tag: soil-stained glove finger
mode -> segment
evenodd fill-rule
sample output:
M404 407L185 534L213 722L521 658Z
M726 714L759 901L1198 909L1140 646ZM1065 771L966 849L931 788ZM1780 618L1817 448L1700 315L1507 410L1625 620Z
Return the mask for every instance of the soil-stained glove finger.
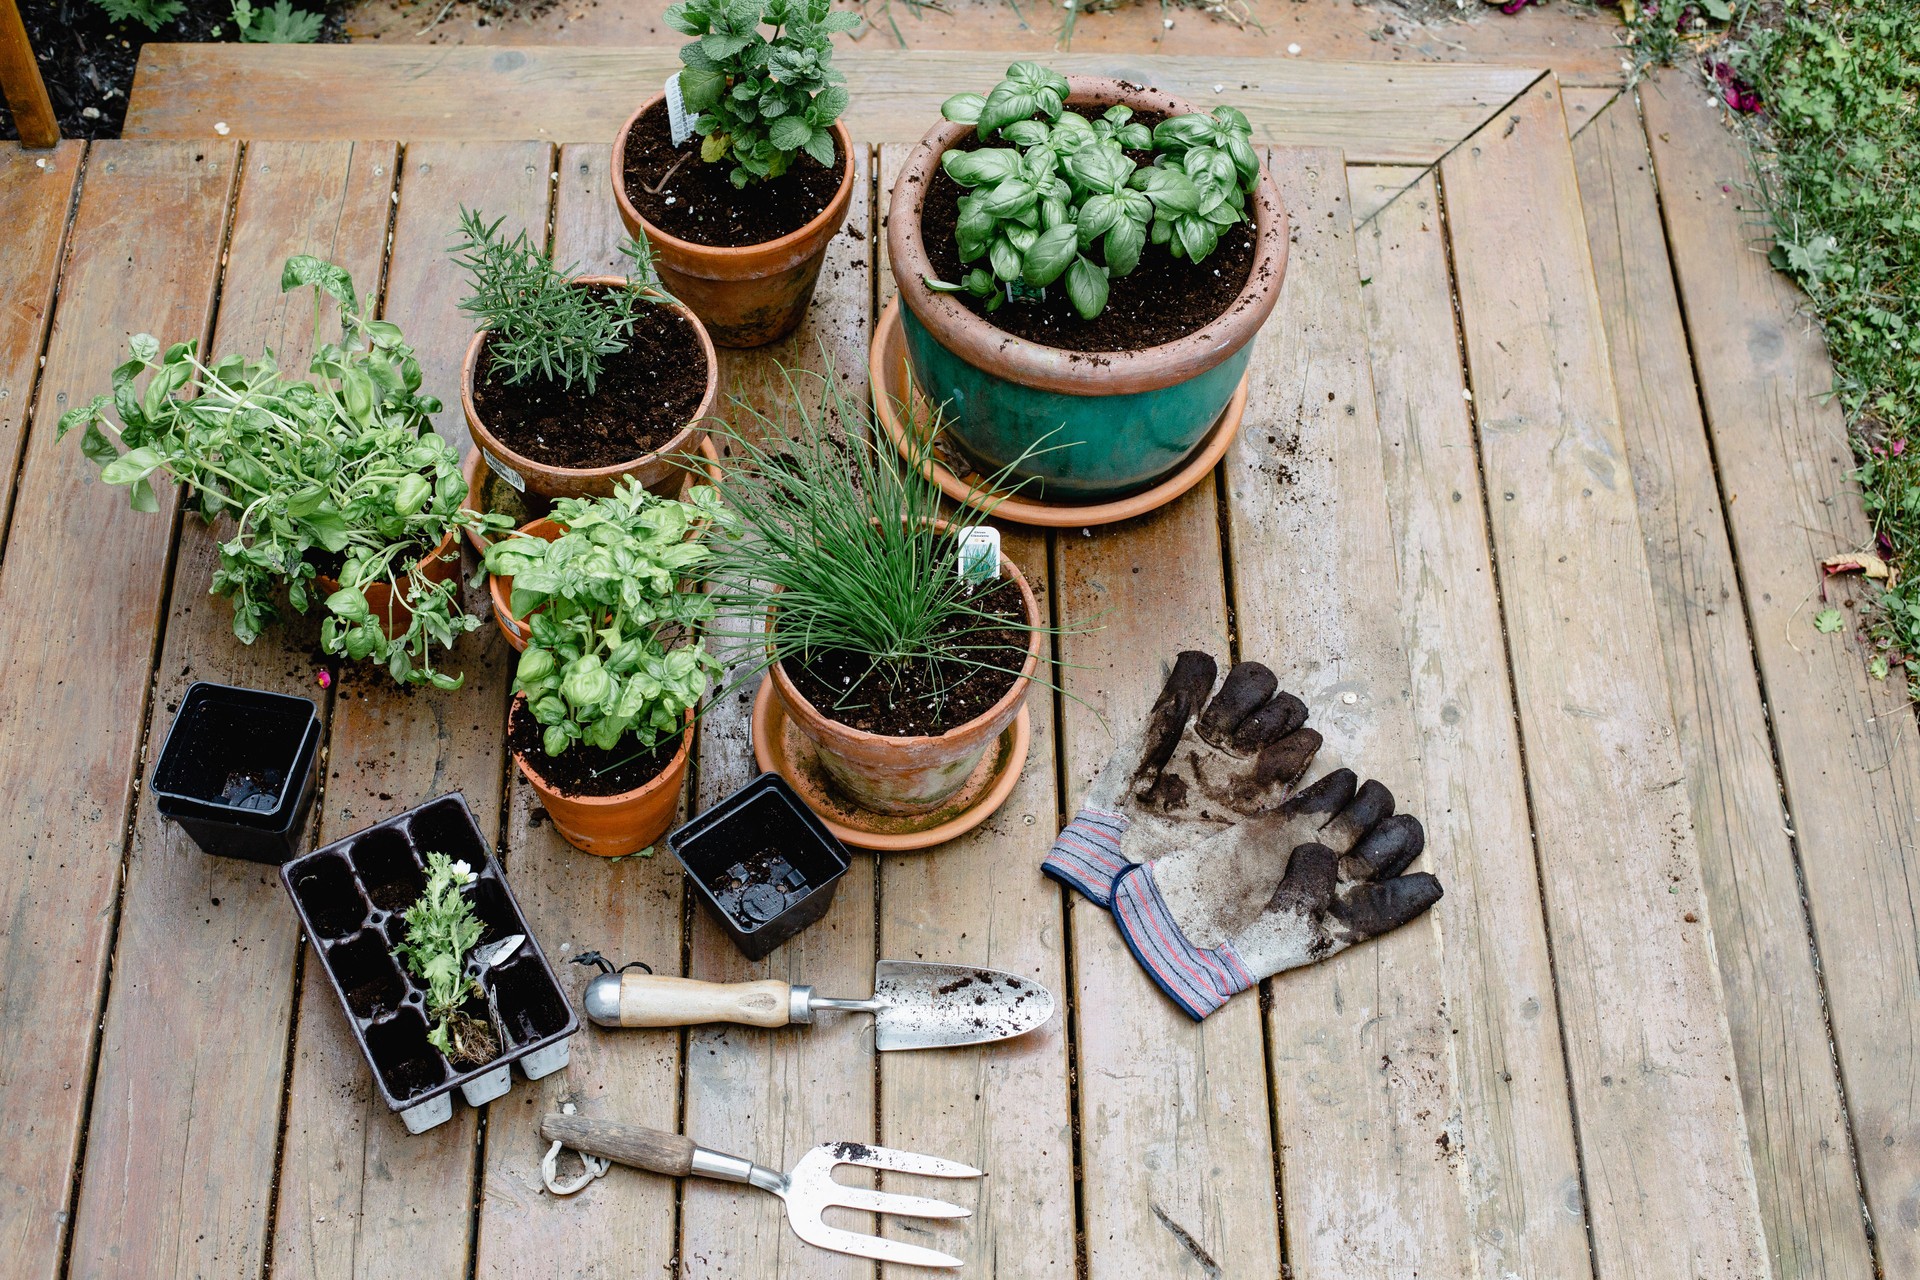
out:
M1278 806L1287 799L1293 786L1309 767L1322 743L1321 735L1316 730L1301 728L1282 739L1268 744L1260 750L1251 773L1234 786L1231 805L1240 813L1258 813Z
M1285 815L1316 819L1310 824L1317 830L1327 819L1341 811L1354 798L1358 783L1357 777L1351 769L1343 767L1332 771L1296 794L1283 806L1282 811Z
M1209 654L1189 650L1181 652L1151 711L1141 742L1140 758L1130 779L1134 792L1143 797L1151 790L1161 771L1172 757L1187 726L1212 688L1217 671L1215 660Z
M1228 745L1241 754L1253 754L1266 745L1280 741L1299 730L1308 718L1308 708L1300 698L1286 691L1278 691L1269 702L1248 716L1234 729Z
M1442 898L1443 890L1438 880L1430 873L1418 872L1375 883L1359 884L1344 892L1333 905L1333 915L1344 928L1343 943L1356 943L1378 936L1410 921L1425 912Z
M1396 814L1385 819L1372 829L1341 862L1342 879L1353 881L1385 880L1399 875L1424 849L1424 829L1419 820L1411 814Z
M1309 915L1322 914L1331 903L1338 878L1338 856L1334 850L1317 842L1300 845L1293 850L1285 874L1266 905L1267 912L1283 911Z
M1199 717L1196 728L1200 737L1217 748L1228 749L1236 731L1245 720L1266 705L1278 688L1277 676L1264 664L1249 661L1236 664L1229 672L1220 690Z
M1369 779L1360 786L1353 797L1322 829L1321 841L1343 854L1350 850L1375 826L1394 813L1395 802L1392 794L1380 781Z

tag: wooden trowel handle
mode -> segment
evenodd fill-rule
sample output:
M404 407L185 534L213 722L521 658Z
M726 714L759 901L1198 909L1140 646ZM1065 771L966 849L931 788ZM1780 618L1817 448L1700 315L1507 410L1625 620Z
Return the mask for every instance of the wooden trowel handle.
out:
M727 984L629 971L619 974L617 1025L623 1027L667 1027L725 1022L772 1028L787 1026L791 1019L792 989L788 983L773 979Z
M669 1176L687 1176L691 1174L695 1144L684 1135L579 1115L548 1113L541 1122L540 1133L543 1141L558 1141L575 1151Z

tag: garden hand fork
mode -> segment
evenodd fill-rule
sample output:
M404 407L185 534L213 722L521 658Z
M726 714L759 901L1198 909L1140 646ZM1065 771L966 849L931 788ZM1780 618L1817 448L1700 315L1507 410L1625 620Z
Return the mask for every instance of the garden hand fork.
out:
M790 1173L783 1174L740 1158L702 1148L683 1135L576 1115L548 1113L540 1124L541 1137L589 1155L671 1176L695 1175L750 1184L780 1197L786 1205L790 1225L801 1239L821 1248L883 1261L926 1267L958 1268L962 1261L942 1252L898 1240L861 1234L827 1226L821 1214L828 1207L923 1218L969 1217L972 1211L940 1200L843 1185L830 1176L835 1165L852 1164L900 1173L947 1178L983 1177L982 1171L949 1160L852 1142L823 1143L804 1154Z

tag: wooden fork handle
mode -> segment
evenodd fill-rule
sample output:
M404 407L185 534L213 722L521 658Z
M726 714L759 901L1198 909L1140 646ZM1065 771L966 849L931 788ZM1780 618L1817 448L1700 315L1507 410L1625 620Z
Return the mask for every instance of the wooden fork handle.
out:
M544 1140L557 1141L582 1154L598 1156L615 1162L669 1176L689 1176L693 1171L693 1160L696 1144L684 1135L579 1115L548 1113L541 1122L540 1133Z

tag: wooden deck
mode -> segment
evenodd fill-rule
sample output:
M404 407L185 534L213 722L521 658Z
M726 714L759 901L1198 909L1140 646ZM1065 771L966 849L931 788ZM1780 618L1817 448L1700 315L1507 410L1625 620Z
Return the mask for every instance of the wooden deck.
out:
M492 627L462 641L463 690L409 695L360 668L318 687L311 622L241 647L208 589L214 541L196 519L135 514L52 429L60 411L103 388L133 330L305 360L309 303L279 294L280 261L304 251L346 263L418 347L429 386L450 401L469 330L445 248L461 203L550 233L558 259L609 262L616 233L605 141L347 140L174 136L0 154L0 515L0 825L14 845L0 878L0 1254L18 1277L872 1276L872 1265L801 1246L768 1196L617 1169L569 1201L540 1190L537 1116L556 1105L670 1128L780 1167L821 1139L872 1139L985 1167L972 1219L915 1232L989 1277L1729 1279L1920 1277L1920 848L1920 731L1894 686L1869 681L1849 636L1816 634L1817 558L1866 542L1826 363L1738 198L1745 162L1693 90L1577 91L1528 75L1428 149L1437 117L1268 152L1297 227L1286 288L1257 348L1246 428L1218 472L1175 504L1132 524L1043 535L1009 528L1006 546L1063 619L1105 623L1061 642L1069 699L1033 698L1033 752L1015 795L984 829L933 854L858 858L827 918L761 964L748 964L685 896L670 857L601 863L563 845L501 749L510 655ZM1063 1017L995 1048L876 1056L860 1026L580 1034L570 1068L417 1138L383 1109L271 869L209 859L156 815L142 778L180 692L202 677L303 694L324 703L328 744L310 840L332 840L434 794L465 791L550 957L591 949L706 978L784 977L854 991L878 955L983 962L1033 976L1061 997ZM1267 661L1312 705L1329 757L1383 778L1425 822L1445 900L1421 922L1190 1023L1148 985L1103 914L1038 876L1037 863L1124 723L1147 705L1174 650L1190 645ZM905 147L871 153L806 327L775 349L725 356L726 390L772 409L778 361L863 377L872 319L890 291L877 210ZM705 717L689 804L709 804L753 773L744 696ZM457 407L437 425L465 447Z

